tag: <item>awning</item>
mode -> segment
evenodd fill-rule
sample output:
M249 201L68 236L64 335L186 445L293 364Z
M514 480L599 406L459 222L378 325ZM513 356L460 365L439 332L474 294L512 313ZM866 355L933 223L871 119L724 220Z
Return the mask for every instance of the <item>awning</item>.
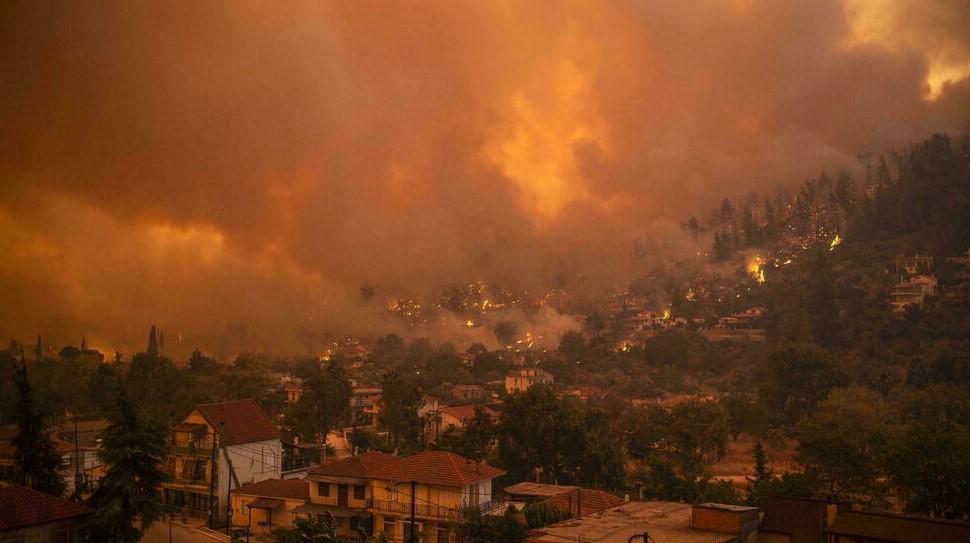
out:
M366 517L370 515L366 510L362 509L330 505L316 504L307 502L299 506L292 511L296 514L303 514L322 515L328 512L335 517L341 518L362 517Z
M271 510L275 509L280 506L283 505L284 501L280 499L268 498L258 498L246 505L249 508L253 508Z

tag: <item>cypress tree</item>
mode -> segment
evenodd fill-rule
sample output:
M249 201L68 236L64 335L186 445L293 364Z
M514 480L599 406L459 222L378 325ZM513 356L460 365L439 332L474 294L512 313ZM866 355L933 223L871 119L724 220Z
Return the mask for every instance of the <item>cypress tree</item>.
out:
M43 352L42 343L42 339L40 334L38 334L37 339L37 343L35 349L35 356L38 361L42 359Z
M109 468L95 503L97 510L92 519L92 527L96 540L117 543L134 543L140 540L145 529L161 517L164 510L162 505L156 502L156 490L167 477L158 467L166 452L166 431L164 427L145 418L122 387L119 392L113 412L109 416L111 424L104 433L100 457Z
M59 497L64 491L66 486L58 471L62 463L62 459L56 452L53 442L45 432L43 418L34 403L25 365L17 370L17 385L20 398L17 408L18 420L18 432L11 443L15 448L15 460L21 472L22 484L27 487Z
M147 349L147 353L150 357L154 358L158 357L159 353L159 348L157 338L157 333L155 325L152 325L150 332Z

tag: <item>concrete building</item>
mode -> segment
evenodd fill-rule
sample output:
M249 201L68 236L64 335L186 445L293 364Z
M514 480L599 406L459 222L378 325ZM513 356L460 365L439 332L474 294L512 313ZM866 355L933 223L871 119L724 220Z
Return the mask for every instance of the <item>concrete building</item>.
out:
M832 524L825 531L828 543L958 543L970 541L970 522L951 521L920 516L868 511L845 511L839 513Z
M890 293L890 305L893 311L897 313L903 313L910 306L922 307L927 296L932 296L936 295L938 283L936 277L932 275L914 275L902 280L891 288Z
M460 406L450 406L441 408L440 413L440 428L442 431L450 428L459 429L465 428L472 419L474 419L476 411L476 406L472 405L464 405ZM486 406L480 406L483 411L493 422L497 421L499 416L497 412Z
M824 539L824 530L833 522L839 506L820 500L804 498L771 496L766 505L759 530L758 543L818 543Z
M361 528L369 534L374 534L373 512L374 492L373 479L375 475L383 470L396 465L402 461L400 457L375 451L369 451L357 456L343 459L316 467L308 472L307 481L310 486L308 502L296 510L296 514L321 515L328 512L337 520L337 535L348 537L357 537Z
M292 527L296 509L304 505L308 497L309 482L302 480L291 480L270 479L258 482L246 484L231 491L232 515L232 527L237 528L244 528L251 534L267 534L278 528L287 528Z
M410 534L409 516L411 509L413 484L414 506L418 532L424 535L422 541L435 541L441 543L457 543L457 526L463 521L464 509L474 507L486 514L499 505L492 500L492 481L506 472L482 462L477 462L445 451L423 451L391 465L375 474L372 480L373 494L374 529L376 534L384 533L391 541L406 541Z
M650 540L665 543L756 543L758 533L758 508L715 504L692 505L674 502L650 501L630 502L579 518L574 518L531 531L526 541L530 543L561 543L565 541L587 541L599 543L626 543L642 540L644 534L649 534Z
M523 368L514 371L507 375L505 379L505 390L509 394L524 392L529 388L537 384L553 384L553 376L549 373L539 368Z
M462 384L456 385L450 391L453 398L460 401L467 401L474 402L485 401L491 398L491 393L480 385L468 384Z
M172 427L170 452L165 461L164 468L171 480L163 484L160 497L163 503L183 510L188 513L203 516L214 514L216 519L224 519L230 490L249 483L281 478L282 452L279 430L253 399L220 403L200 404L180 423Z

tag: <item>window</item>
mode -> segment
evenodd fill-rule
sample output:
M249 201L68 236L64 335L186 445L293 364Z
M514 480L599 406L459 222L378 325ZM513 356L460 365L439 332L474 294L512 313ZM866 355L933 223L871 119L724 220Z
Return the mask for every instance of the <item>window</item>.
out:
M474 482L469 488L468 505L473 506L479 506L480 491L479 484Z
M318 483L318 492L319 496L324 497L330 497L330 483Z
M364 500L366 494L364 485L354 485L353 494L354 499L359 500Z
M383 533L387 535L389 539L394 539L396 531L395 530L396 518L392 517L386 517L384 520L383 529Z
M51 540L52 543L70 543L71 539L71 533L70 529L64 529L54 533Z
M404 543L412 543L411 532L411 525L410 521L404 522ZM422 524L416 522L414 526L417 536L413 541L422 541Z
M360 518L358 517L352 517L349 519L349 523L350 529L351 531L356 533L360 526Z
M445 528L439 528L437 532L437 543L450 543L450 531Z

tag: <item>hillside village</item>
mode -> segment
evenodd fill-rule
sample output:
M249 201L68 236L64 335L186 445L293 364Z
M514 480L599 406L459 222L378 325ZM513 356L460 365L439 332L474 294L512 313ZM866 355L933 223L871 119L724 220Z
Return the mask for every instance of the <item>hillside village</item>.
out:
M297 358L248 353L222 362L196 350L186 361L168 358L163 332L152 325L145 351L129 355L77 347L13 341L0 355L0 509L19 512L0 524L0 541L67 541L84 533L112 495L110 446L124 401L132 404L129 424L153 438L159 480L151 499L169 518L226 540L303 541L301 534L334 533L341 541L532 542L655 540L659 542L970 541L970 468L964 454L970 443L970 251L970 206L963 195L970 194L970 139L934 136L861 180L823 175L778 198L749 197L739 211L727 200L705 220L690 219L683 227L701 250L663 270L654 270L594 301L571 296L567 286L540 297L533 310L553 306L582 324L547 342L515 323L489 321L492 304L514 303L479 285L462 291L482 296L451 305L464 323L490 323L498 346L438 344L420 334L431 311L415 301L390 305L387 311L414 326L414 336L338 337L320 356ZM32 440L43 444L54 472L44 494L23 456L24 413L35 418ZM59 511L54 517L38 517L37 504ZM929 449L948 459L944 464L927 457Z

